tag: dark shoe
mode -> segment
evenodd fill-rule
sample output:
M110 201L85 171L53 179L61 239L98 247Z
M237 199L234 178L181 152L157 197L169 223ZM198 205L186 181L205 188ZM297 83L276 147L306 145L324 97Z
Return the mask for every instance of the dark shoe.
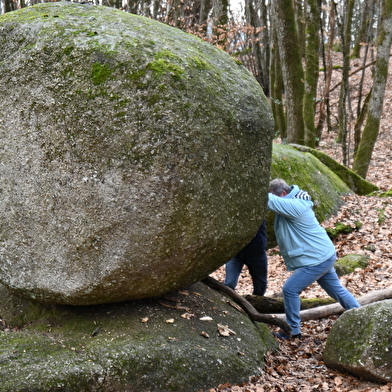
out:
M278 332L280 333L274 333L274 336L280 339L292 340L293 339L300 339L302 338L301 334L298 334L289 336L286 334L282 332Z

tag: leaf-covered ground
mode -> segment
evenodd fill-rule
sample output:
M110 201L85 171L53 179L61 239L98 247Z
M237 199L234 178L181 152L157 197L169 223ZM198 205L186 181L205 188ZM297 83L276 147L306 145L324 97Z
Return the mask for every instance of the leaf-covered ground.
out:
M392 391L392 384L383 385L370 382L351 375L342 373L326 367L323 361L323 352L328 333L338 316L334 316L327 318L303 323L302 331L303 341L279 341L279 351L271 352L266 356L266 364L263 375L251 378L245 385L232 385L222 384L208 392L263 392L276 391L305 392L309 391L352 392L360 392ZM351 274L341 278L342 283L357 297L373 291L390 287L392 283L392 197L384 198L352 195L345 198L345 203L338 215L322 223L324 227L332 227L339 221L353 226L356 221L362 222L362 227L347 235L341 235L334 240L338 257L353 253L369 255L369 266L364 270L358 270ZM389 167L392 156L392 138L390 120L392 109L392 64L390 63L389 76L379 137L374 150L373 157L366 179L375 184L383 191L392 190L392 172ZM266 295L270 296L281 292L282 284L290 274L285 270L282 258L277 253L278 249L271 249L269 253L269 285ZM336 132L324 136L319 148L341 163L341 145L335 142ZM252 281L245 267L236 290L243 295L252 293ZM326 293L315 283L302 293L303 298L326 297ZM212 275L220 281L224 280L224 266ZM340 81L338 72L334 76L336 83ZM337 106L337 99L335 99L335 110ZM360 77L356 74L353 78Z

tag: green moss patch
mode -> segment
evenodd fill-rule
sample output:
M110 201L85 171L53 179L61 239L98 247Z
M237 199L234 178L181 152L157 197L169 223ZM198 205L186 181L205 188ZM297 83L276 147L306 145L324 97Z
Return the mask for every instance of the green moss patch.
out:
M335 264L335 268L338 276L343 276L354 272L356 268L365 269L368 265L368 255L350 254L339 259Z

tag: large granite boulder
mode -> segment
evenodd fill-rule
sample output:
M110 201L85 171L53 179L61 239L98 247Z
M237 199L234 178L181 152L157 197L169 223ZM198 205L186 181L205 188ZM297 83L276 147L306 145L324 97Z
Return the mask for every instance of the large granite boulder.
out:
M392 337L391 333L392 313L392 300L385 300L345 312L336 322L331 330L327 340L324 355L324 361L326 366L337 369L343 372L349 372L369 380L379 382L392 382Z
M15 298L0 284L0 313L7 329L0 332L0 391L5 392L24 392L28 391L51 392L91 392L95 391L118 392L206 391L226 382L236 384L248 381L250 377L261 373L266 352L277 348L276 342L266 325L252 322L248 316L231 306L227 297L201 283L196 283L166 297L91 306L53 306ZM21 330L16 327L29 324Z
M104 303L157 296L197 281L223 264L251 240L264 216L269 177L273 118L262 90L248 71L222 51L184 32L152 20L105 7L67 3L52 3L33 6L0 16L0 99L3 103L0 121L0 281L14 293L44 302L79 305Z

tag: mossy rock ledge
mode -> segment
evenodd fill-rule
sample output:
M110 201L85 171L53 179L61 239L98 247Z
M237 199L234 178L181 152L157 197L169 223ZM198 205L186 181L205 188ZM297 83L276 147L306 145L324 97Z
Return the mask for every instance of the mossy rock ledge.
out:
M98 304L154 297L199 281L227 261L253 238L265 214L273 132L273 116L261 88L249 72L224 52L184 32L156 21L106 7L59 2L36 5L0 16L0 101L5 102L0 119L0 232L0 281L15 294L48 303L79 305Z
M354 172L345 166L339 163L332 158L328 155L319 150L314 149L309 147L293 144L289 145L293 147L300 151L312 154L337 175L352 191L359 195L368 195L379 190L379 189L376 185L371 183Z
M104 391L109 392L159 392L166 391L189 392L210 389L226 382L234 384L248 381L250 376L260 374L264 365L264 357L267 351L278 348L276 342L266 325L252 322L249 317L237 310L228 303L228 298L202 283L195 283L166 297L92 306L46 305L16 298L0 285L1 302L0 313L2 319L11 324L10 329L23 322L29 324L20 330L12 332L0 331L0 375L2 392L20 392L24 391L45 392L65 391L72 392ZM222 325L228 336L222 336L217 329Z
M385 300L347 311L338 319L332 328L327 340L324 355L324 363L329 367L337 369L342 372L348 372L368 380L383 383L392 382L392 338L391 334L392 312L392 300Z

